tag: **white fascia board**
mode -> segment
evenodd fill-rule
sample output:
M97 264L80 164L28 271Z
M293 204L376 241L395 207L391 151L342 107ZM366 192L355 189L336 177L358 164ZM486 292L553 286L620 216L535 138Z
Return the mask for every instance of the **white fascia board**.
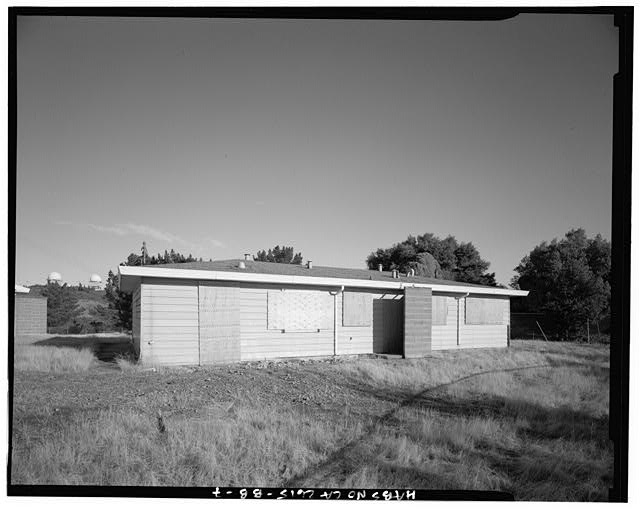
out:
M499 288L481 288L469 286L438 284L412 283L401 281L396 282L354 279L350 279L289 275L200 270L134 266L118 266L121 286L127 277L137 278L146 277L215 281L225 281L299 285L338 287L348 287L402 290L407 287L430 288L434 291L443 292L480 294L485 295L522 296L528 295L528 291L514 290Z

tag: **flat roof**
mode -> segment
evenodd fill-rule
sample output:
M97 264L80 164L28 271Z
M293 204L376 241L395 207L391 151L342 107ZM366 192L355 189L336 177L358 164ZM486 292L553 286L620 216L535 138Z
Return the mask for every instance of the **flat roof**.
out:
M395 289L400 290L407 286L428 287L435 291L445 292L511 296L527 296L529 291L517 290L416 276L401 275L393 279L391 271L378 271L374 270L315 266L310 269L305 265L287 264L236 259L207 262L195 262L139 266L119 266L120 288L124 291L133 291L143 278L157 278L230 281L321 286L341 286L363 288ZM246 268L239 268L242 261Z

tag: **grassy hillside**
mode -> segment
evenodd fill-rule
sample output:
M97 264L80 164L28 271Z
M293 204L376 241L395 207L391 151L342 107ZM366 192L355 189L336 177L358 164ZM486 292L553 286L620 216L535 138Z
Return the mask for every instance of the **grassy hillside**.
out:
M506 491L519 500L605 500L612 476L612 451L608 436L609 349L600 345L514 341L511 348L440 352L423 359L393 360L370 358L245 363L204 367L144 370L126 362L107 370L98 363L84 371L61 373L24 364L16 371L11 482L33 484L228 486L463 489Z
M115 312L108 309L109 304L106 299L104 290L96 290L86 287L69 287L72 293L77 299L79 314L74 318L69 320L65 323L54 328L50 328L49 332L54 333L69 333L82 334L96 332L102 332L119 331L120 327L117 324L117 317ZM35 285L31 287L31 292L35 294L42 295L46 286L42 285Z

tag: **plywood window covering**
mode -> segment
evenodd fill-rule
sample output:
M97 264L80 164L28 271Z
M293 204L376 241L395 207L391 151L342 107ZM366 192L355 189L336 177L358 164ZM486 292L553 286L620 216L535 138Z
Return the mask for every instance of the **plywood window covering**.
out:
M465 324L472 324L485 325L494 324L503 324L504 318L504 301L501 299L496 299L473 297L466 298L465 315Z
M329 293L291 290L276 290L268 292L267 301L268 306L267 315L267 329L309 331L323 329L333 329L334 311L333 297Z
M433 296L432 305L432 325L446 325L447 321L448 307L447 296Z
M350 292L343 292L343 326L372 326L372 296L366 293Z

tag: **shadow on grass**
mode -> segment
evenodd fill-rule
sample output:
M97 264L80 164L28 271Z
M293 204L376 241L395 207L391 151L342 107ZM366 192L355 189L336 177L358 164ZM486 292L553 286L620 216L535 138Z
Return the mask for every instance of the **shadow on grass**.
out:
M131 339L126 336L88 336L84 337L70 336L57 336L38 341L33 345L42 346L71 347L78 349L90 348L98 360L105 362L115 362L116 358L121 356L132 358L134 355L133 345Z
M515 497L552 500L561 484L564 490L557 499L593 500L605 497L595 485L588 494L583 487L592 475L589 459L560 460L549 448L549 442L559 441L574 445L577 451L589 442L604 450L608 447L608 417L597 418L585 412L566 407L549 407L518 398L484 394L461 396L446 393L446 387L486 374L523 371L531 369L560 367L545 365L537 365L517 368L491 370L475 373L450 382L431 387L410 396L400 390L382 389L378 387L357 385L350 381L349 388L384 400L397 402L393 409L375 419L360 436L332 453L323 461L309 467L305 471L287 480L283 485L304 487L309 482L320 485L328 478L335 484L340 484L362 465L378 464L377 449L370 450L366 445L382 427L402 433L403 420L398 418L397 412L402 409L424 409L436 414L458 418L480 417L489 420L513 422L518 440L512 447L504 448L488 439L480 439L470 448L456 452L474 456L508 479L507 483L523 491ZM423 487L431 489L452 489L456 478L438 477L419 469L411 469L395 480L418 482L413 487ZM518 484L518 476L531 478L532 483L543 483L542 491L529 492ZM424 487L419 485L426 475L429 479ZM406 467L393 466L393 470ZM580 365L585 368L594 368L588 365ZM452 443L446 446L456 448Z

